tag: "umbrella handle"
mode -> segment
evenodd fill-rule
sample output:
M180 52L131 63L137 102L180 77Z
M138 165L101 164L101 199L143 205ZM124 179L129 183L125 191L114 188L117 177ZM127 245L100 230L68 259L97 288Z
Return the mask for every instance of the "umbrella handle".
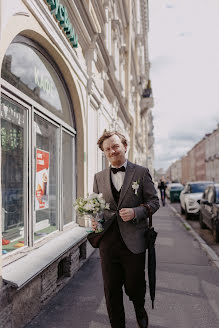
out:
M140 204L140 206L144 206L148 211L149 219L149 228L153 227L152 226L152 212L151 207L147 204Z

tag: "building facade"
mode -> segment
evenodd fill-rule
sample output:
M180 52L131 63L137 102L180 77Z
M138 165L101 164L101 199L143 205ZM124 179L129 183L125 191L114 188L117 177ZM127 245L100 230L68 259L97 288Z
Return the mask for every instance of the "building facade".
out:
M206 142L206 138L205 136L202 140L197 143L194 147L195 166L195 175L196 181L201 181L206 180L206 165L205 160Z
M181 172L177 170L176 176L179 182L180 181L184 184L189 181L210 181L219 182L219 124L217 128L211 133L205 135L192 149L188 151L186 155L181 158L181 159L170 165L168 169L166 174L173 180L173 172L177 162L181 163Z
M182 162L181 160L177 160L169 167L166 176L167 174L168 181L174 182L178 182L181 183L182 179Z
M212 180L216 182L219 182L219 123L218 126L212 133L207 135L205 146L205 154L206 174L206 179L208 180Z
M128 138L128 158L132 161L149 167L153 176L153 119L151 111L153 99L149 76L149 67L147 38L148 32L148 6L146 0L70 0L21 0L1 1L0 59L1 75L1 212L0 226L2 239L0 254L0 274L3 278L1 290L0 325L6 327L23 327L59 289L63 287L85 261L92 251L86 241L86 221L76 215L72 205L75 199L92 191L94 174L109 165L95 143L105 129L118 129Z

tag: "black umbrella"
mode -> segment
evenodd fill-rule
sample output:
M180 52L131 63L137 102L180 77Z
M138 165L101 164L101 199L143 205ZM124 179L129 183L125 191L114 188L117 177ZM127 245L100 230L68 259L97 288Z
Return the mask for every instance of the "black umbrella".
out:
M145 235L146 247L148 250L148 273L149 285L150 295L152 303L152 308L154 308L155 293L156 287L156 258L155 245L155 241L157 236L157 232L154 229L152 225L152 211L149 205L147 204L140 204L143 206L147 208L149 216L149 227L146 232Z
M150 228L150 238L148 248L148 273L149 285L150 295L152 303L152 309L154 309L154 304L156 285L156 258L155 245L155 241L157 236L157 232L155 231L153 227Z

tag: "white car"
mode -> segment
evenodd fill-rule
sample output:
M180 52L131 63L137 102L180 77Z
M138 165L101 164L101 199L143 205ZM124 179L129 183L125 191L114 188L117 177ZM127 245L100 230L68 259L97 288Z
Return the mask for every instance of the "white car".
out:
M211 181L199 181L195 182L187 182L185 186L180 195L181 214L185 214L187 220L190 216L194 215L198 215L200 210L200 206L198 202L197 201L201 199L204 191L207 186L214 183Z

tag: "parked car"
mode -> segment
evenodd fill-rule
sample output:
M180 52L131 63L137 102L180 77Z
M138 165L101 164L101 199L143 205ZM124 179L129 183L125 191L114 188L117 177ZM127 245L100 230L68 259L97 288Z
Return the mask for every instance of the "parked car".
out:
M181 192L180 196L181 214L185 214L187 220L190 216L195 215L199 215L200 206L198 202L196 201L200 200L205 189L205 188L214 183L211 181L199 181L195 182L187 182L184 188Z
M181 183L169 183L166 190L167 197L169 198L171 203L174 202L180 201L179 200L179 198L180 194L184 187L183 186Z
M200 214L199 219L201 229L208 228L212 231L214 238L217 243L219 243L219 183L216 184L212 185L211 185L206 188L200 201Z

